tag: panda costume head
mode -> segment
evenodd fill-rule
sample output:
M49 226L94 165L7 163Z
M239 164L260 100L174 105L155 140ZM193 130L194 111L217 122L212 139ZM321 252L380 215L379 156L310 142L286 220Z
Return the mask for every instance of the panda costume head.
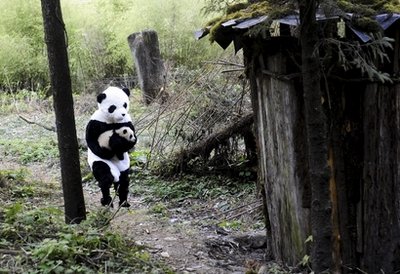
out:
M122 123L131 121L130 115L128 114L129 108L129 96L130 94L129 89L125 88L121 89L117 87L109 87L97 96L98 109L93 115L92 119L110 124L111 123Z

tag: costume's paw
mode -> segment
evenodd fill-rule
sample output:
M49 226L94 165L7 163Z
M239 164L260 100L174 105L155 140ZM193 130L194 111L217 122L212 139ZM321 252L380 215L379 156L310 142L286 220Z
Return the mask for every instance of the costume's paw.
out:
M119 204L120 207L124 207L129 208L131 206L125 199L124 201L120 201Z
M102 206L108 206L113 207L112 200L113 199L109 196L107 197L105 197L101 198L100 203L101 201Z

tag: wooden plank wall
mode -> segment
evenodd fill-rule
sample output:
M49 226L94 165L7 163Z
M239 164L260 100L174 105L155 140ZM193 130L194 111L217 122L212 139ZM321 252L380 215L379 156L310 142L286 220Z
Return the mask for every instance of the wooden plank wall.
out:
M302 93L296 92L293 81L280 80L272 74L284 74L286 66L285 57L281 52L267 57L261 56L253 60L252 87L253 108L256 115L256 125L259 150L259 179L265 190L267 207L272 236L272 251L276 260L295 265L307 254L305 240L310 235L309 222L309 209L304 207L303 200L306 164L305 159L305 140L302 113Z
M333 231L335 270L342 273L353 273L359 270L368 273L397 273L400 269L400 83L389 84L373 83L353 79L348 81L332 79L328 83L324 103L328 118L329 134L329 162L331 169L331 196L334 208ZM305 135L302 88L297 81L291 78L296 69L289 65L291 61L283 47L267 45L268 51L261 50L250 42L244 50L247 72L250 82L257 137L259 168L259 183L264 187L266 200L267 224L272 253L275 259L290 265L297 265L305 255L310 253L304 240L311 234L309 213L310 199L307 175L307 152Z
M367 269L369 273L397 273L400 269L400 145L400 84L389 86L374 84L369 84L365 90L364 105L364 161L362 199L362 223L361 256L361 269Z

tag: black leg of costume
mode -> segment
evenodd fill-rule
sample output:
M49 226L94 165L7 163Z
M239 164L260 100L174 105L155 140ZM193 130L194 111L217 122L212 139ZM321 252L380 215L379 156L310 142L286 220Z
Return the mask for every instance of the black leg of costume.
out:
M130 205L127 200L129 191L129 169L126 170L121 172L118 184L118 185L119 205L123 207L130 207Z
M95 161L92 166L92 171L94 176L98 182L102 193L101 204L104 206L111 205L109 204L113 201L110 195L110 188L114 180L114 178L111 173L109 166L105 163L101 161Z

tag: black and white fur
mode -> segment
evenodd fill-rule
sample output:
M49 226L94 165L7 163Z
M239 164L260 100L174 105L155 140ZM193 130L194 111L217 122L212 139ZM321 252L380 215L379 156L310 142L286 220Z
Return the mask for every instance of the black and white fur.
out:
M101 205L109 205L111 202L110 189L113 184L119 196L119 204L126 207L130 206L127 200L129 189L129 173L130 161L128 151L133 148L136 143L136 139L135 130L129 112L129 89L124 88L122 89L115 87L109 87L97 96L98 108L91 117L86 128L86 140L88 147L88 161L94 176L98 182L102 193ZM104 147L104 143L100 144L103 138L102 134L109 132L113 133L124 129L128 128L133 132L133 137L128 139L118 134L111 134L108 140L108 145Z
M131 142L135 142L135 134L133 130L129 127L125 126L115 130L111 130L104 132L99 136L98 140L100 147L105 148L111 150L110 144L110 140L111 140L117 136L118 136L122 137ZM120 155L116 155L120 161L124 159L124 155L122 154L118 154Z

